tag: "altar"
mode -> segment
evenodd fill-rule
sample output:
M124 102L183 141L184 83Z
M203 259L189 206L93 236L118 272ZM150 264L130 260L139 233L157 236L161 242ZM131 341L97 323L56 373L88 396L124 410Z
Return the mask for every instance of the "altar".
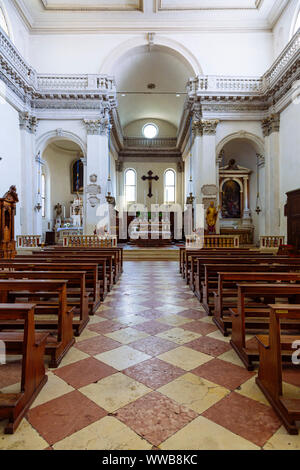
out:
M170 245L172 241L171 226L170 220L166 217L161 219L149 220L145 217L138 217L132 221L129 227L129 243L134 245L150 247Z

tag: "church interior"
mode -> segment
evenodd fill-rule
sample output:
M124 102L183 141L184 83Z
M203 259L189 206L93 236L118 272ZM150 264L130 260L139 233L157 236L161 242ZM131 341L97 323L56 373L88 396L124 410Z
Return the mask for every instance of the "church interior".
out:
M0 450L163 450L300 450L300 403L300 0L0 0L0 445Z

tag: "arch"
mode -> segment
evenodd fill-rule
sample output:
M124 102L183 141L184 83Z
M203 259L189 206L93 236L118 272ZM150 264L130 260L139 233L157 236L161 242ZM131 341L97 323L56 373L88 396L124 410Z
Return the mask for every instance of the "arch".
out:
M263 155L264 153L264 144L263 139L252 133L242 130L241 131L235 132L226 136L217 144L216 151L216 157L217 159L219 155L224 146L228 143L233 140L240 139L244 139L250 141L253 145L254 149L255 147L256 152Z
M55 141L59 139L59 140L64 139L69 140L77 144L80 148L85 158L87 154L87 147L85 142L78 136L72 132L59 129L55 130L49 131L41 135L37 140L37 154L39 151L42 155L48 145Z
M172 39L154 34L153 44L170 50L177 55L180 59L185 61L193 71L193 75L203 75L202 69L196 57L184 46L180 43ZM122 56L133 49L143 46L148 46L149 44L148 40L144 37L137 37L131 39L116 47L109 54L104 60L100 68L100 73L111 75L115 64L120 60Z
M240 187L240 192L243 193L243 189L244 189L242 184L240 180L236 178L232 177L228 177L226 178L220 182L219 187L219 191L222 192L222 189L225 183L228 181L232 180L236 182Z

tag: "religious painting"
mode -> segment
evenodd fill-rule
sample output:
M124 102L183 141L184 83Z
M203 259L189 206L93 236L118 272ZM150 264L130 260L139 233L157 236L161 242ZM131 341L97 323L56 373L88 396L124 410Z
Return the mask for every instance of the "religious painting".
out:
M79 159L72 163L71 170L71 192L72 194L76 194L78 193L83 194L83 190L84 182L83 184L84 178L84 167L82 161Z
M227 181L223 184L222 193L222 218L241 218L241 196L240 185L235 181L231 179Z

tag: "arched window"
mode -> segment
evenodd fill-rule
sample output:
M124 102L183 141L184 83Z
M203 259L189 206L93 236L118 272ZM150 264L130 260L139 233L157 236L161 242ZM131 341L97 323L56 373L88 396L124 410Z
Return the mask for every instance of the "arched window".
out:
M4 13L4 12L0 5L0 26L5 33L9 36L9 31L8 26Z
M72 163L71 175L72 179L72 194L83 193L83 176L84 170L83 163L80 158Z
M165 171L164 178L164 202L167 203L175 203L176 195L176 174L174 170L173 169L169 169Z
M133 169L127 169L125 172L125 199L127 203L132 202L136 202L136 171Z
M41 176L41 197L42 213L42 217L45 218L46 214L46 178L44 172Z

